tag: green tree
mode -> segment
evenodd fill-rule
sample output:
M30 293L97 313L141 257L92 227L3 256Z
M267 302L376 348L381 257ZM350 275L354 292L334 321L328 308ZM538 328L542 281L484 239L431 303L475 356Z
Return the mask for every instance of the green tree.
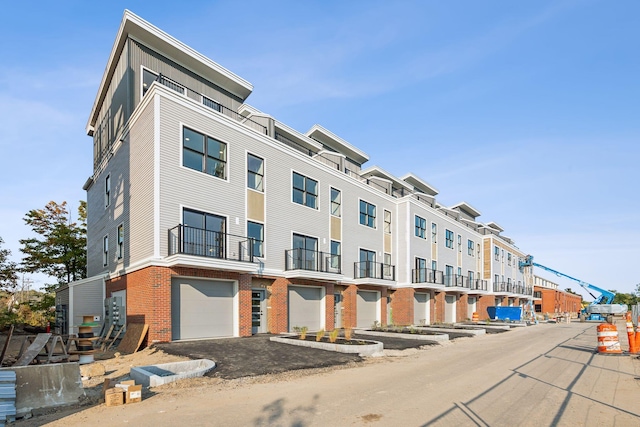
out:
M10 290L14 289L17 285L18 278L17 273L18 269L16 263L8 259L11 254L10 250L6 249L1 249L4 240L0 236L0 290Z
M56 279L57 283L49 288L81 279L86 278L86 202L81 201L78 210L77 222L73 221L67 209L67 202L59 203L51 201L42 209L33 209L26 214L24 220L38 237L19 240L22 245L21 250L25 256L22 261L22 270L29 273L40 272Z
M629 306L634 305L638 303L638 296L632 293L619 293L616 291L612 291L616 293L615 294L612 304L625 304Z

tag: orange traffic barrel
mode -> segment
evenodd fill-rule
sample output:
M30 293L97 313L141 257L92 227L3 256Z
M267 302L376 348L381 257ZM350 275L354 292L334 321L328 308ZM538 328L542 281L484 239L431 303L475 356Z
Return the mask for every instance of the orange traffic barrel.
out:
M598 353L605 354L617 354L622 353L621 347L619 342L617 329L615 325L610 324L606 323L603 323L597 326Z
M473 322L477 322L479 321L479 317L477 312L473 312L472 316L472 320Z

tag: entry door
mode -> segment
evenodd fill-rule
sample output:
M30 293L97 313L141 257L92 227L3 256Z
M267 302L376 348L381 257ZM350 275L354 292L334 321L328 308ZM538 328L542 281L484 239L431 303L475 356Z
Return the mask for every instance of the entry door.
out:
M445 323L455 323L456 319L456 295L445 295Z
M342 326L342 295L339 293L335 293L334 296L334 328L341 328Z
M261 289L253 289L252 292L252 334L261 333L267 332L266 311L266 294L265 290Z

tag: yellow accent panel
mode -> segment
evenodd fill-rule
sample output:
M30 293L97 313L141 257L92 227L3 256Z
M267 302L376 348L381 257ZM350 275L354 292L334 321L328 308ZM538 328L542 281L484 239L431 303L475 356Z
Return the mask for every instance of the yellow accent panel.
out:
M392 244L391 235L389 234L384 234L384 252L389 253L393 252L392 251Z
M433 260L437 260L437 243L432 243L431 258Z
M483 240L484 264L484 270L483 268L484 275L484 279L491 279L491 269L492 251L491 253L492 247L492 240L490 239Z
M264 193L258 192L251 190L247 190L247 218L254 221L264 222Z
M331 239L341 241L341 218L337 217L331 216Z

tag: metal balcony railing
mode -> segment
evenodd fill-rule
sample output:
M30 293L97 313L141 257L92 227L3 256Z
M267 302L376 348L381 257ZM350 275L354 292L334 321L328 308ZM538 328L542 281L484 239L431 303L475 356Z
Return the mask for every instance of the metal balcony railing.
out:
M168 255L182 254L246 262L254 262L254 249L256 241L245 236L240 236L182 225L181 224L168 230Z
M285 270L303 270L341 274L341 256L317 251L300 248L285 250Z
M496 292L507 292L507 283L505 282L494 282L493 285L493 291Z
M420 269L412 269L412 283L431 283L440 285L444 284L444 276L442 271L435 270L424 268Z
M386 264L370 261L354 262L354 278L370 278L388 280L395 280L395 265Z
M488 287L487 282L486 280L478 279L474 280L470 280L469 283L469 289L472 290L479 290L486 291Z

